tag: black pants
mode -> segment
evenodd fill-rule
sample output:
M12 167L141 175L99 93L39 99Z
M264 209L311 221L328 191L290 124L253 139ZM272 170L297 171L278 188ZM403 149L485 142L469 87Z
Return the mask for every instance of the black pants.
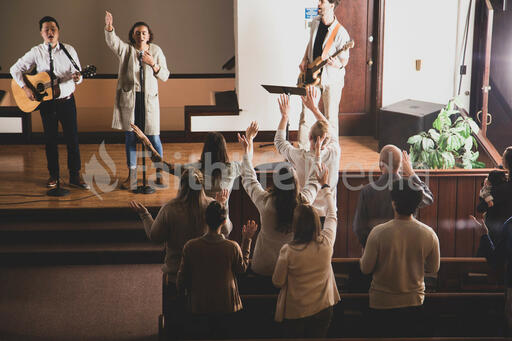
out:
M325 338L327 334L333 314L333 307L331 306L311 316L298 319L285 319L283 322L283 333L285 338Z
M70 176L78 176L81 166L77 127L77 115L74 95L69 100L55 100L55 107L51 101L43 102L40 106L40 110L44 131L46 147L47 166L51 177L59 177L58 142L58 122L61 122L64 138L67 146L68 162L68 167Z
M425 326L426 322L424 314L423 306L412 306L414 307L409 307L393 309L370 309L372 324L371 337L421 337L425 335Z

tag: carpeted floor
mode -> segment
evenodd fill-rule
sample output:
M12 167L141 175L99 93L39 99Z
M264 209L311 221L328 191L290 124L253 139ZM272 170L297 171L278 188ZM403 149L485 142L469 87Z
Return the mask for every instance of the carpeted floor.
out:
M0 340L4 341L19 340L23 341L98 340L115 340L148 341L157 340L158 326L158 316L161 312L161 271L159 265L93 265L88 266L17 267L13 268L0 268Z

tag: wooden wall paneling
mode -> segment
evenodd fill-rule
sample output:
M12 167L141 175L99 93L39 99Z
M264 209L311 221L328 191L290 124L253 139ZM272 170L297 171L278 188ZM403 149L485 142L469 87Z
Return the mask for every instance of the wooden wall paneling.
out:
M478 218L482 217L481 213L477 212L476 207L478 206L479 202L479 192L486 177L482 176L480 177L474 177L474 184L475 188L474 199L474 213L473 215ZM473 255L476 255L479 246L480 240L480 233L474 227L473 232L474 239L473 248Z
M438 224L438 235L440 243L441 253L441 257L451 257L455 256L455 227L457 200L457 177L444 177L439 179L439 198L437 222Z
M349 197L347 188L343 187L342 181L338 181L337 188L337 213L338 221L336 239L334 247L333 257L338 258L348 257L347 246L348 248L348 235L351 228L348 224L348 205Z
M437 219L439 200L439 178L430 176L431 177L422 177L422 180L427 184L433 195L433 200L434 200L432 204L426 207L424 207L419 210L419 214L418 219L424 223L432 228L437 234L439 229Z
M474 230L473 225L469 217L470 215L474 215L475 211L475 199L474 195L475 191L475 180L471 177L458 177L457 182L457 199L455 228L455 256L460 257L470 257L474 256L473 252L474 238L473 232Z

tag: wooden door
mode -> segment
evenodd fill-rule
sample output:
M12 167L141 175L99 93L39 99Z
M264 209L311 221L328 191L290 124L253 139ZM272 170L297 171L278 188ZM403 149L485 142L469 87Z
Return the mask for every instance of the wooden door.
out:
M342 94L342 98L340 102L340 113L362 113L369 112L370 108L367 93L367 75L372 70L367 64L367 57L371 55L371 49L372 45L369 41L368 26L368 10L373 7L368 5L370 1L350 0L345 0L337 7L335 13L339 21L347 30L351 38L355 43L354 48L350 50L350 58L346 69L345 84Z
M377 90L377 61L375 57L377 50L377 42L379 38L379 33L375 24L379 24L378 16L383 0L343 0L335 10L335 14L340 23L346 28L355 45L350 51L350 58L347 66L343 91L339 109L340 135L374 135L375 109L378 105Z

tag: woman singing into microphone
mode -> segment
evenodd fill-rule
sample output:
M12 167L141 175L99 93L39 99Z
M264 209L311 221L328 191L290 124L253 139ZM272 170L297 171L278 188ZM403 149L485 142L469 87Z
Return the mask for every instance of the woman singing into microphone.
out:
M105 39L108 46L119 58L119 64L118 79L112 126L115 129L125 130L125 139L127 163L129 170L127 179L121 183L121 189L135 189L137 181L136 137L133 132L130 124L134 123L146 134L157 151L162 155L162 145L160 139L160 112L158 96L158 79L166 81L169 76L165 57L160 47L152 43L153 35L148 24L141 22L136 22L129 31L129 43L122 41L114 31L112 14L106 10L105 21ZM157 167L156 185L163 185L163 180L161 174L161 168ZM141 63L142 67L144 84L140 84L140 77Z

